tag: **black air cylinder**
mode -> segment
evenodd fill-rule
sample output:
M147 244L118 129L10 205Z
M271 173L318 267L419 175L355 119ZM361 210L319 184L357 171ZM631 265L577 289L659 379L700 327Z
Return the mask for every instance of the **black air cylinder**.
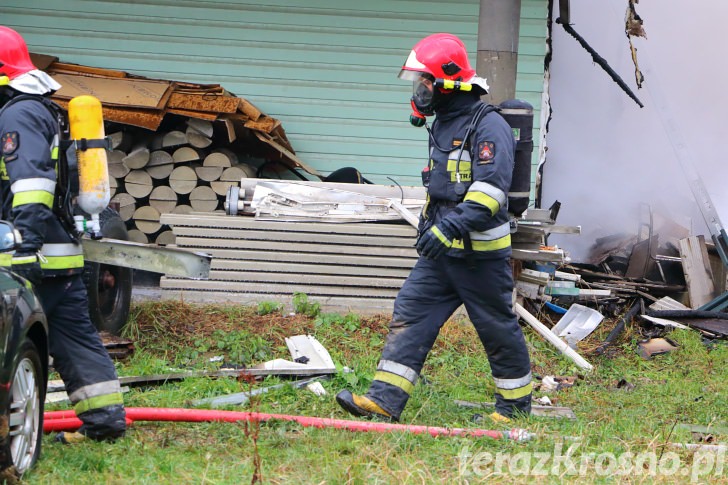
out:
M516 148L514 169L511 186L508 195L508 211L519 218L529 205L531 178L531 161L533 149L533 106L526 101L515 99L504 101L500 106L500 113L512 128L517 143Z

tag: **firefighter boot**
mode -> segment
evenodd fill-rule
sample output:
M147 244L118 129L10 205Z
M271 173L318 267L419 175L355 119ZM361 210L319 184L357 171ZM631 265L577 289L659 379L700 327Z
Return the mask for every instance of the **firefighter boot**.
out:
M337 394L336 399L340 406L350 413L356 416L374 418L386 421L396 421L396 419L389 413L367 397L354 394L347 390L343 390Z
M80 431L68 432L59 432L55 437L55 441L65 444L77 444L89 440L98 441L115 442L118 438L123 437L125 433L121 432L114 435L110 434L105 436L98 436L91 437Z

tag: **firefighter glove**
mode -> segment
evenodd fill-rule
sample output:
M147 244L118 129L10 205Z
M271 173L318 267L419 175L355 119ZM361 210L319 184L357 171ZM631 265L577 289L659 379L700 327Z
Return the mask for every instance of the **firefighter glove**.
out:
M434 225L424 232L417 243L416 248L420 255L428 259L436 260L444 254L452 247L456 232L454 226L444 218L440 223Z
M32 285L36 286L40 284L43 277L43 272L41 268L38 256L34 253L17 253L12 257L11 264L11 269L13 272L29 281Z

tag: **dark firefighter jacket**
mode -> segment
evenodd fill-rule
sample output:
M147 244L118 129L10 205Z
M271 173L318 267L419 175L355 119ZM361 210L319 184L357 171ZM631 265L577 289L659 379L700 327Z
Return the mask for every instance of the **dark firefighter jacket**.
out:
M71 237L58 216L54 212L58 174L60 131L58 120L44 103L48 101L37 95L30 99L26 98L6 105L0 113L0 195L2 202L2 218L12 222L22 235L22 242L16 254L40 253L40 260L45 276L81 273L84 265L82 246ZM10 255L4 254L0 262L4 266L10 266Z
M483 104L476 96L469 93L454 93L446 105L437 110L429 146L430 150L428 200L423 212L420 229L424 230L446 217L455 225L460 233L447 255L464 258L470 254L477 258L507 257L511 253L509 218L507 212L507 195L511 182L514 164L515 141L510 126L495 110L482 116L466 141L465 135L475 113ZM460 159L459 168L457 161L459 155ZM463 143L465 147L459 154Z

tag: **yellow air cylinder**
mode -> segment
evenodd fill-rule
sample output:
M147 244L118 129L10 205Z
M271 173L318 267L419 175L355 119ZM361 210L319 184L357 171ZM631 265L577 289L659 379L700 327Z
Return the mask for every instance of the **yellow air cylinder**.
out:
M102 148L89 148L82 150L84 140L102 140L105 136L101 103L97 98L89 95L81 95L70 100L68 107L68 112L71 138L76 141L79 179L79 191L77 203L82 210L91 215L90 229L92 233L100 234L99 214L108 206L110 199L110 192L106 150Z

